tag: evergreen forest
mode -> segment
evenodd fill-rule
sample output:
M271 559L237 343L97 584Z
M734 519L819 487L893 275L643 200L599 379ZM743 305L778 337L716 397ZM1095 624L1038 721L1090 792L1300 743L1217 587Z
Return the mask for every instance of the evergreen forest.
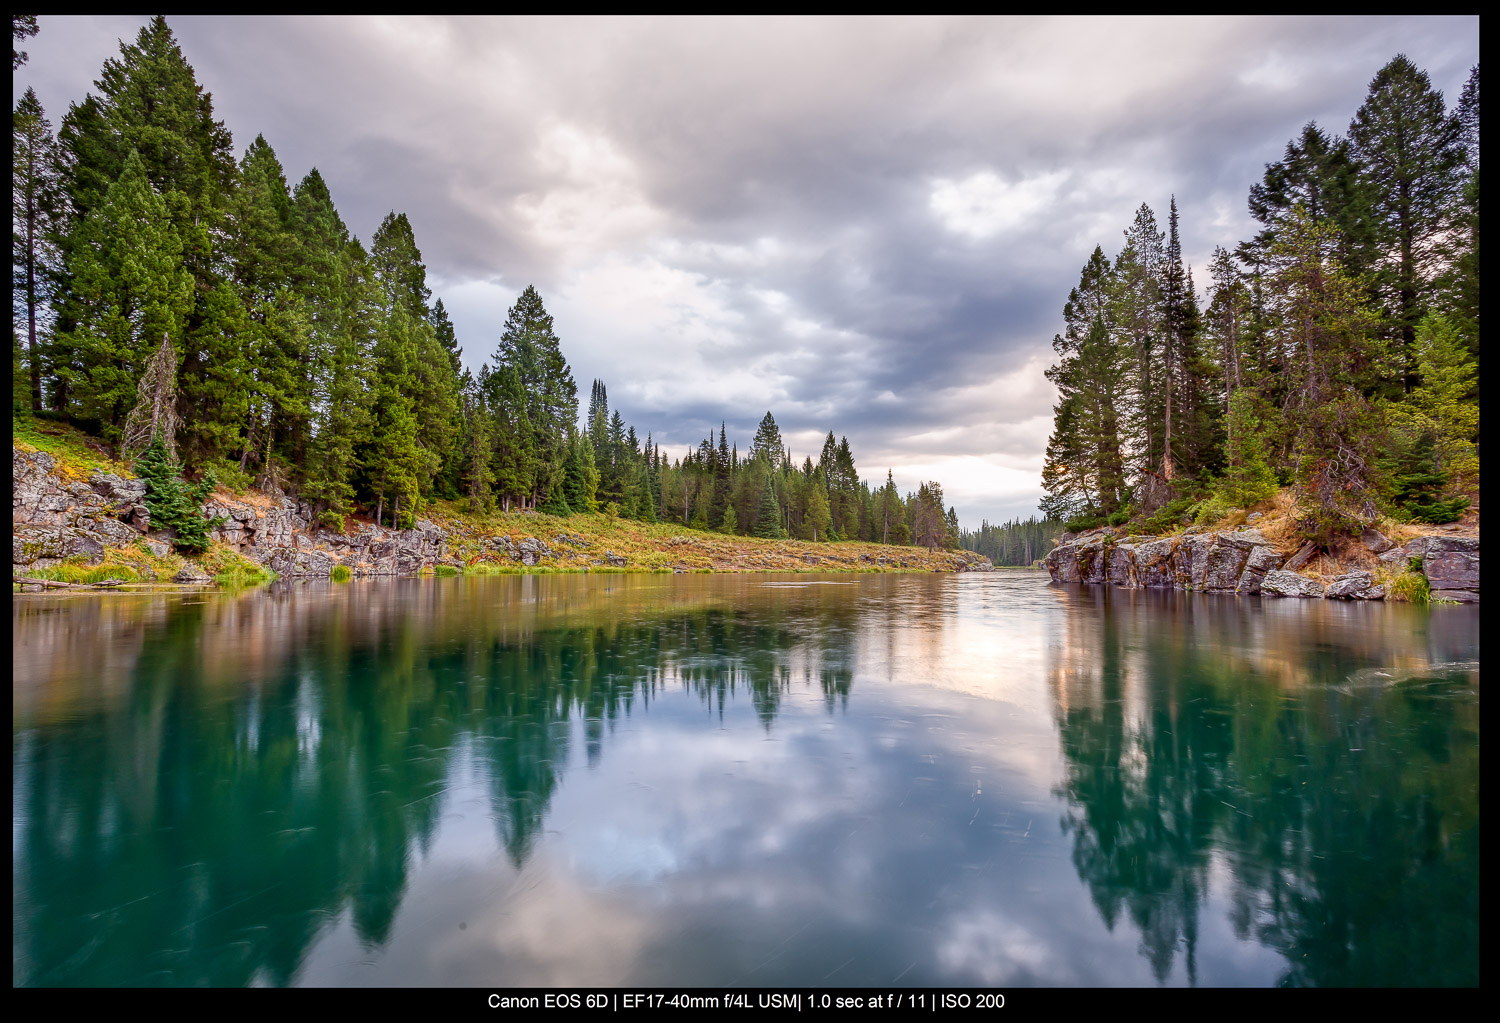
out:
M180 492L199 496L215 483L296 494L313 503L324 527L343 531L355 516L403 528L438 500L465 511L595 512L743 535L957 547L958 518L935 481L900 495L889 471L882 486L860 480L847 438L829 433L818 455L797 462L768 411L744 453L721 429L675 459L611 408L604 381L595 380L581 421L578 387L540 293L528 286L516 299L489 358L475 374L464 367L459 337L441 298L433 296L413 223L393 209L363 243L342 219L327 183L315 168L293 185L267 138L258 135L236 159L233 140L163 17L157 16L102 67L94 89L53 123L30 88L13 111L13 399L16 415L60 419L81 428L126 458L187 474ZM35 17L12 16L16 43L36 33Z
M1063 306L1063 331L1052 341L1057 360L1047 374L1059 391L1043 474L1045 515L1076 531L1109 524L1147 532L1213 522L1287 492L1294 501L1298 532L1325 545L1384 516L1398 522L1457 520L1479 497L1479 70L1476 65L1455 104L1448 104L1424 71L1400 54L1374 74L1364 101L1341 135L1310 121L1249 189L1248 207L1259 228L1252 238L1215 247L1201 291L1184 259L1175 196L1163 225L1148 205L1141 204L1113 255L1096 246Z

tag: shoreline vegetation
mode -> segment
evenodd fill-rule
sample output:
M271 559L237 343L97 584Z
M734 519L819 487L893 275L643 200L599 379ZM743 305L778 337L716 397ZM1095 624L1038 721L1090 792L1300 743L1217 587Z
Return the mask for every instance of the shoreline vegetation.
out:
M1407 56L1398 54L1376 73L1344 136L1309 122L1248 191L1248 208L1259 229L1248 241L1221 240L1199 281L1207 284L1201 301L1185 253L1175 196L1164 226L1147 203L1140 204L1113 259L1097 244L1063 306L1064 330L1052 340L1057 360L1046 373L1059 392L1043 472L1043 515L1062 524L1064 545L1089 534L1146 542L1162 535L1231 530L1257 518L1272 551L1312 584L1353 571L1391 571L1371 563L1367 533L1398 543L1440 531L1468 538L1476 596L1480 483L1479 67L1451 106ZM1398 572L1389 595L1420 589ZM1178 583L1198 587L1198 573L1178 570Z
M829 573L987 571L992 567L985 557L968 551L847 541L815 542L786 538L753 538L693 529L677 523L652 523L599 513L506 512L496 507L476 515L461 501L434 500L413 531L397 531L351 515L337 534L316 523L277 538L273 547L225 538L255 536L255 526L265 530L294 502L251 487L236 490L221 483L205 497L204 507L232 514L216 516L201 553L175 549L165 533L128 526L144 509L110 502L115 490L138 492L142 484L102 441L64 423L17 414L13 422L16 500L14 592L141 590L170 582L235 589L273 581L279 573L269 565L280 551L331 553L317 576L339 582L366 575L469 576L511 574L743 572ZM394 570L359 559L370 544L356 545L361 536L387 542L425 531L440 538L436 545L417 549L417 560ZM100 542L71 555L66 548L25 552L28 530L100 537ZM110 490L111 497L95 497L98 489ZM295 575L303 564L291 562Z

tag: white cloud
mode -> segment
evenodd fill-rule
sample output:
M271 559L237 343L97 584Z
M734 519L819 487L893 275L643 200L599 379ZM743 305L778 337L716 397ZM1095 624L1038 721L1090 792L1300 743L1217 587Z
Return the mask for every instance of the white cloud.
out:
M1031 223L1054 204L1058 191L1069 177L1069 170L1056 170L1009 183L990 171L977 172L962 180L938 179L933 182L929 203L930 209L947 230L976 239L987 239L999 234L1010 233Z

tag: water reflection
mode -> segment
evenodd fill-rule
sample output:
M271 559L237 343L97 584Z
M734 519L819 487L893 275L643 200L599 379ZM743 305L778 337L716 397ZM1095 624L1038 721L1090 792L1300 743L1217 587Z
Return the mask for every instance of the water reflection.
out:
M1066 595L1074 604L1051 678L1065 763L1063 828L1073 837L1073 860L1108 928L1128 916L1159 981L1182 955L1189 983L1195 982L1199 920L1215 867L1226 873L1234 932L1280 952L1290 965L1277 983L1294 986L1477 985L1478 916L1464 909L1478 876L1478 619L1442 608L1295 607L1168 594L1075 591Z
M16 980L28 984L290 984L312 938L347 906L360 939L374 947L387 942L416 858L431 845L456 749L471 749L487 781L497 841L517 868L523 865L568 763L572 720L581 718L588 764L598 765L606 732L668 685L686 687L710 708L747 693L766 729L793 677L816 677L828 700L848 696L849 676L840 638L852 635L853 603L812 593L757 594L752 588L635 579L600 586L585 578L469 580L466 594L414 580L357 587L284 585L240 598L17 601L14 700L15 896L29 923L17 933Z
M835 585L757 577L523 577L282 586L237 597L18 598L13 603L13 972L15 984L661 984L1478 983L1478 619L1471 608L1343 608L1052 588L1028 575L991 578L874 576Z

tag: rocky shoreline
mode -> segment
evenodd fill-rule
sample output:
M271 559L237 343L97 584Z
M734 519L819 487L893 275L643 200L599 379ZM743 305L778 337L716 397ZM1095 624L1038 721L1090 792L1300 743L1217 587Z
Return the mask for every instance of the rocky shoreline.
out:
M446 565L461 570L475 559L528 568L552 565L573 568L628 568L630 560L584 537L561 532L549 538L485 532L459 524L442 525L419 518L411 529L400 530L358 522L342 534L318 526L312 505L284 495L251 494L237 499L218 491L202 506L206 516L223 520L210 536L248 559L286 578L327 578L341 565L354 576L411 576ZM143 482L96 470L85 482L61 478L50 453L13 447L13 576L75 560L97 565L107 552L144 542L155 556L171 553L170 537L152 530ZM890 547L880 554L796 543L797 550L777 551L783 560L833 571L865 569L922 569L929 552ZM940 552L943 571L991 571L988 559L968 551ZM201 567L189 560L171 581L202 584L210 580ZM703 541L680 535L666 543L687 553ZM689 571L681 565L671 565L673 572Z
M1369 570L1349 571L1325 583L1298 572L1316 552L1311 544L1286 557L1255 527L1218 532L1192 531L1173 536L1134 536L1103 527L1077 536L1065 534L1043 560L1053 582L1273 596L1378 601L1388 595ZM1367 529L1359 541L1380 561L1396 569L1418 562L1434 600L1466 603L1479 601L1479 541L1477 537L1423 535L1398 547L1374 529Z

